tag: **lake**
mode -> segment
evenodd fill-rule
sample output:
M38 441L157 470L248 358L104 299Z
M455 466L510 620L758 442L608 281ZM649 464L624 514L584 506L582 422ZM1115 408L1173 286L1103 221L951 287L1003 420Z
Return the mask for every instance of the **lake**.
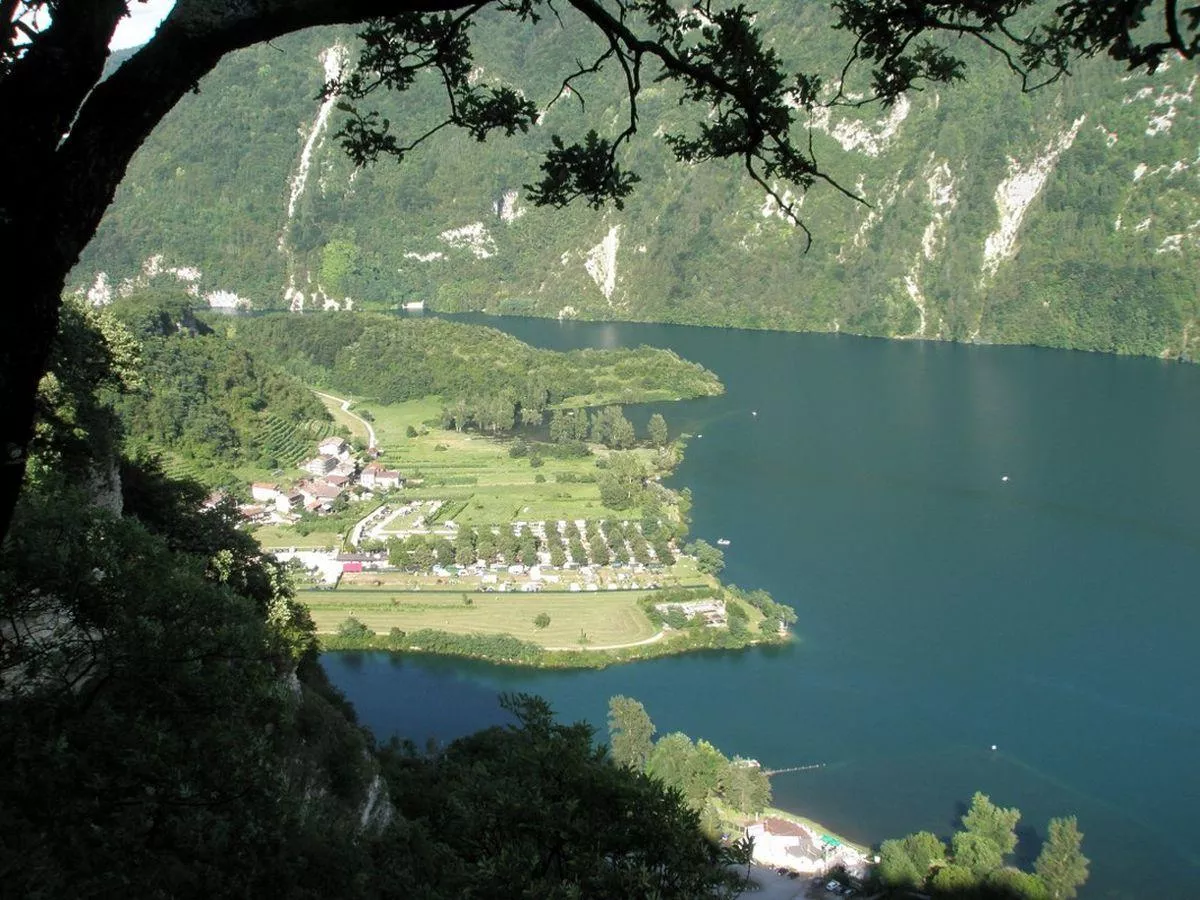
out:
M1200 367L1072 352L668 326L457 317L489 323L536 345L558 349L647 345L668 347L716 372L728 389L723 397L626 410L640 426L657 409L674 430L695 433L672 484L694 492L693 536L727 540L725 581L766 590L798 611L797 640L788 647L680 657L584 672L540 672L454 660L369 654L327 654L325 667L376 733L446 740L501 719L494 700L500 690L539 692L567 719L587 719L603 730L607 698L619 692L642 700L661 733L678 730L774 768L819 763L823 768L773 778L774 800L866 844L925 828L948 836L975 789L1023 812L1020 854L1035 857L1050 816L1077 814L1093 872L1083 897L1200 897L1200 773L1200 669L1195 644L1200 632L1200 478Z

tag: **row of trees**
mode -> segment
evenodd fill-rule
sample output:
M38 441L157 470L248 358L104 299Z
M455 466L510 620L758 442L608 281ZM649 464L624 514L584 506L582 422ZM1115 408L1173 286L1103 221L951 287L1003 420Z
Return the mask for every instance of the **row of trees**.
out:
M655 522L650 538L644 533L645 525L612 521L588 520L582 533L575 522L569 521L561 530L556 522L545 522L543 538L539 536L526 524L516 532L508 525L496 529L461 527L453 540L439 535L414 535L389 540L386 545L391 566L418 571L427 571L435 565L474 565L477 561L515 563L531 566L538 562L540 553L549 553L551 566L561 567L569 561L581 565L607 566L613 563L650 565L656 562L665 566L673 565L676 557L671 545L672 532Z
M594 410L589 414L585 409L557 410L551 416L549 430L551 440L560 443L591 441L613 449L630 449L637 443L635 427L623 414L623 409L617 405L610 405ZM647 424L646 438L650 446L661 448L666 446L669 440L669 433L665 418L659 413L653 413Z
M488 431L493 434L511 432L521 427L540 427L546 419L551 390L539 386L529 390L521 398L511 391L479 397L462 397L441 408L441 424L444 429ZM609 405L590 412L585 409L554 410L550 412L549 435L554 444L582 446L587 440L612 449L630 449L638 443L635 427L624 415L621 406ZM667 445L669 436L665 418L656 412L647 423L646 440L651 447L661 448ZM529 455L526 448L512 455L517 456Z
M351 616L341 622L334 634L322 637L324 650L376 648L399 652L413 650L436 654L481 658L499 662L533 664L539 662L544 656L544 650L537 644L519 639L507 633L495 634L474 633L462 634L427 628L409 632L394 626L385 635L379 635L357 617Z
M1018 846L1016 827L1021 815L1018 809L998 807L984 794L977 792L961 821L963 827L952 836L949 847L933 833L921 832L881 843L878 876L884 886L894 890L927 890L936 897L965 897L980 894L1026 900L1071 900L1087 879L1089 862L1082 852L1082 838L1075 817L1050 819L1046 840L1030 874L1006 863Z

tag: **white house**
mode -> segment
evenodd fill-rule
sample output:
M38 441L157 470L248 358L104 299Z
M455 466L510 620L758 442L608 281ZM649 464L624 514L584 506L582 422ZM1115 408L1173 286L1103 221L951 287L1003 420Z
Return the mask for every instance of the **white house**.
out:
M253 483L251 487L251 493L253 501L264 503L274 503L279 494L277 485L269 483Z
M334 469L338 463L337 457L328 455L321 455L305 462L302 466L303 469L314 475L320 476L328 473Z
M338 457L349 454L349 445L341 437L333 436L322 440L318 446L318 454Z
M377 463L371 463L364 468L360 476L360 482L364 487L382 490L397 488L402 486L403 480L398 471L387 469Z

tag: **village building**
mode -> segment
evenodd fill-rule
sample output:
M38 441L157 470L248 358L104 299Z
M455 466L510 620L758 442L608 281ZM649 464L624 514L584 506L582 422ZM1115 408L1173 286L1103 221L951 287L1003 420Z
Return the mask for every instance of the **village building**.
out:
M255 482L251 486L251 496L254 501L262 503L274 503L278 493L278 486L272 483Z
M227 492L219 489L209 494L202 504L202 508L208 510L214 509L222 503L228 496Z
M322 481L312 481L303 483L299 486L299 490L304 497L306 502L310 499L316 498L325 501L331 501L339 496L343 492L343 488L328 484Z
M318 454L325 456L331 456L341 458L350 454L350 448L346 441L340 437L335 436L324 439L318 446Z
M275 507L277 512L284 514L290 513L294 509L300 508L304 502L303 494L297 490L291 490L283 492L278 492L275 498Z
M402 487L403 481L398 471L388 469L377 463L370 463L363 470L360 476L360 483L367 488L379 490L386 490Z
M708 627L723 627L726 623L726 607L724 601L712 599L675 603L656 604L655 609L663 615L673 609L679 609L689 620L697 616L701 616Z
M747 827L745 834L754 841L753 857L756 862L773 867L780 867L806 874L823 874L839 866L855 877L864 877L867 867L865 857L855 849L846 845L839 839L819 832L805 825L775 817L768 817Z
M264 506L253 504L243 504L238 507L238 511L244 519L251 520L261 517L266 511Z
M330 472L337 466L339 461L337 457L326 455L319 455L303 463L301 467L311 474L319 476L324 475Z
M352 551L354 552L343 551L336 554L336 560L340 562L361 562L365 564L382 562L386 562L388 555L386 551Z
M355 460L351 458L338 461L334 468L330 470L330 475L349 478L353 476L357 470L357 464Z

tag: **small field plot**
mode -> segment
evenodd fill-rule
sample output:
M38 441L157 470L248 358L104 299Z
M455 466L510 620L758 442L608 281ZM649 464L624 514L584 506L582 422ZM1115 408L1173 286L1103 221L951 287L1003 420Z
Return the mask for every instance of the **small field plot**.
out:
M365 401L355 404L351 409L361 415L365 412L369 413L380 444L386 453L392 450L402 448L413 438L408 437L406 430L410 427L419 432L429 422L437 422L441 413L442 403L437 397L421 399L386 405L370 401Z
M296 548L301 549L322 549L335 547L338 543L338 534L333 531L313 531L306 535L301 535L291 526L268 525L253 529L252 536L266 549Z
M599 489L594 480L598 473L595 457L566 458L544 457L540 466L533 466L528 456L511 457L512 442L474 433L462 433L426 425L440 416L441 404L436 398L389 405L363 403L355 409L371 412L383 451L382 463L400 471L409 482L403 492L404 499L443 499L456 508L450 519L467 526L496 525L517 520L620 518L639 519L640 510L613 511L602 504ZM408 435L409 428L425 434Z
M464 604L462 591L433 591L403 592L384 588L368 589L341 589L334 591L299 591L297 596L309 606L319 632L331 633L351 615L378 633L387 633L394 627L408 632L429 628L455 633L508 634L549 647L581 647L633 643L653 637L657 632L638 604L644 592L578 593L467 593L470 604ZM542 612L551 617L548 627L538 629L533 622ZM587 645L580 644L581 633L587 636Z

